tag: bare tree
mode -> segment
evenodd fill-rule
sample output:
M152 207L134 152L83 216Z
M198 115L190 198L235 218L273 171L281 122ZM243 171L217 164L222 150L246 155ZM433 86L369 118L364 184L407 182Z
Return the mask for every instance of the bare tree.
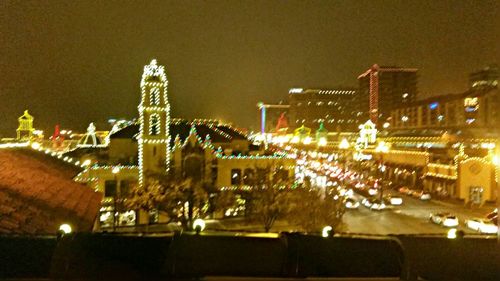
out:
M336 189L332 190L326 194L322 189L312 187L314 188L298 188L293 191L291 210L288 215L288 222L298 226L307 232L317 232L326 226L331 226L334 231L339 231L342 226L342 218L345 211L344 202L344 198L338 194Z
M249 217L250 221L254 221L263 225L265 232L269 232L276 220L286 218L291 210L292 191L286 186L275 185L267 186L257 186L252 189L251 194L251 198L250 213Z

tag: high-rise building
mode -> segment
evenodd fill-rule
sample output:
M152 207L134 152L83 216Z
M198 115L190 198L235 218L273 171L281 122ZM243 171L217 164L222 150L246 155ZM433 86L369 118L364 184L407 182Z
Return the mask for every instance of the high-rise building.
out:
M469 84L470 88L487 87L497 87L500 75L499 74L499 70L498 65L494 64L492 64L478 71L469 74Z
M321 122L325 128L331 131L356 131L358 127L363 121L361 117L362 113L355 101L357 92L354 88L321 89L308 89L294 88L289 90L289 101L290 105L289 112L289 126L293 128L297 128L303 125L312 129L318 128Z
M360 96L359 106L368 112L371 121L378 125L381 125L389 120L391 110L401 106L412 102L416 100L417 92L417 69L412 68L392 67L379 66L376 64L362 74L358 76L359 84L359 98Z

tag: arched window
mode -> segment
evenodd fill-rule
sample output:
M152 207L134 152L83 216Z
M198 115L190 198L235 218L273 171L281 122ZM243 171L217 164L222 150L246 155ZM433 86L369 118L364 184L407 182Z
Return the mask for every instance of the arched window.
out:
M160 116L157 114L152 114L149 121L149 134L153 136L154 135L159 135L160 133Z
M160 89L155 87L150 90L150 105L156 106L160 105Z

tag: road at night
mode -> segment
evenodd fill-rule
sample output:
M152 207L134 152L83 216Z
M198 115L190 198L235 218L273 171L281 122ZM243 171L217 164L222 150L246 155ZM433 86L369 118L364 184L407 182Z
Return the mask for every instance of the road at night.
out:
M381 211L372 211L361 205L358 210L348 210L344 216L344 222L346 223L348 232L356 233L377 234L433 234L446 233L448 228L434 224L429 221L429 213L448 212L457 216L460 222L458 229L464 230L467 233L473 233L464 226L464 220L469 218L478 217L483 217L487 213L487 209L471 210L461 206L435 201L423 201L406 196L402 196L404 201L403 206L395 206L393 209Z

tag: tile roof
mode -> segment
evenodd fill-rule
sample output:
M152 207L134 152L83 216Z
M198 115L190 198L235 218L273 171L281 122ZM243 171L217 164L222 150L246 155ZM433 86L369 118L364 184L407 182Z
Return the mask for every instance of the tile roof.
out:
M102 194L72 180L81 169L49 156L27 149L1 149L0 154L0 233L31 234L55 234L60 224L69 223L78 231L90 231L99 211Z
M195 126L198 136L204 140L207 134L209 135L212 142L215 143L228 143L235 139L238 140L247 140L246 136L229 126L225 125L216 124L212 121L203 122L201 121L195 121L191 122L186 120L178 119L173 119L169 127L171 139L170 145L173 147L175 138L178 134L182 142L188 137L193 124ZM125 138L134 138L139 132L139 124L135 124L126 127L110 135L110 139Z

